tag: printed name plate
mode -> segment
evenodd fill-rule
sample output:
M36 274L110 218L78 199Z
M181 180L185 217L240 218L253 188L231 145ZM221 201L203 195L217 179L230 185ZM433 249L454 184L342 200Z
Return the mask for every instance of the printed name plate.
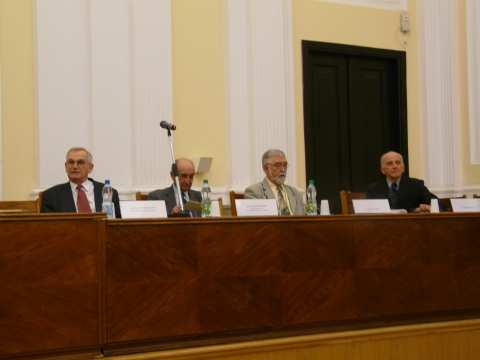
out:
M212 200L211 203L211 216L214 217L219 217L223 216L221 214L220 204L218 200Z
M352 199L355 214L366 214L385 213L389 213L391 212L389 203L387 199Z
M476 198L460 198L456 199L450 199L450 200L452 207L453 212L480 212L480 199Z
M235 202L236 207L238 216L274 216L278 215L277 203L275 199L236 199Z
M161 200L152 200L150 201L120 201L121 214L123 219L153 218L167 218L167 212L166 208L165 201Z

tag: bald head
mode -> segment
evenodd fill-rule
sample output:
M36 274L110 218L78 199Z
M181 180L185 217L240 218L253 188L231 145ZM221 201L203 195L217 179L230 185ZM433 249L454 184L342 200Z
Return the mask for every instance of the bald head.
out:
M188 192L192 185L195 172L195 168L193 162L189 159L184 158L180 158L176 160L176 165L178 173L180 187L183 192ZM174 174L172 170L171 175L174 181Z
M395 182L401 177L404 172L405 168L404 164L403 157L400 153L394 151L390 151L385 153L381 156L380 163L380 167L382 174L386 176L391 182Z

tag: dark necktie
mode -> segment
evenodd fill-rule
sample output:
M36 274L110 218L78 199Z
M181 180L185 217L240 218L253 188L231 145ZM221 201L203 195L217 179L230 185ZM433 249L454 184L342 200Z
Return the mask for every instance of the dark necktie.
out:
M283 216L287 216L291 215L288 205L284 197L284 193L282 187L283 186L277 186L278 196L278 202L279 214Z
M394 209L398 208L398 186L395 182L391 184L390 189L389 195L390 205L392 209Z
M77 185L77 206L78 212L87 213L91 213L92 211L89 204L86 194L82 185Z
M185 192L182 191L181 193L182 195L182 200L184 205L188 202L186 196Z

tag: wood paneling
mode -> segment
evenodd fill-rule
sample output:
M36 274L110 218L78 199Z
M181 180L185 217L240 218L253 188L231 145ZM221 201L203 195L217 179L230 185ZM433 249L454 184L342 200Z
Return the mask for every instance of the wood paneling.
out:
M438 214L432 215L369 216L306 218L284 218L201 220L125 221L109 222L107 228L106 269L106 346L107 352L121 347L151 344L170 346L187 341L223 342L243 336L276 336L280 333L302 331L334 330L340 327L363 327L384 325L480 314L480 252L477 239L480 228L480 215Z
M102 256L102 240L98 220L101 216L68 215L63 216L41 215L34 216L18 215L0 216L0 281L2 288L0 295L0 358L10 358L14 355L70 351L78 351L99 350L100 338L100 280L99 275Z
M444 214L427 215L355 216L137 220L105 220L103 215L0 215L0 358L26 357L67 353L103 352L107 355L137 351L208 345L321 333L334 335L340 331L465 318L480 318L480 250L478 236L480 232L480 214Z

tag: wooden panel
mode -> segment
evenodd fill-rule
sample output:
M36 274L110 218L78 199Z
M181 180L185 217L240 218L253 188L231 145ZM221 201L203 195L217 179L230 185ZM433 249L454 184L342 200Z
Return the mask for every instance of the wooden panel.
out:
M99 216L76 215L70 216L39 215L35 216L18 215L0 216L0 282L2 286L0 293L0 358L10 358L14 355L22 355L71 351L99 351L101 339L100 328L100 268L102 256L101 239L102 234L98 222Z
M287 218L196 220L173 219L158 221L109 221L107 229L106 278L106 352L124 347L151 344L163 346L179 346L180 342L206 340L210 343L246 336L275 336L285 332L333 330L339 327L363 327L385 325L403 321L414 322L480 314L480 252L478 242L480 227L480 214L418 215L409 214L393 216L354 216L306 218Z

